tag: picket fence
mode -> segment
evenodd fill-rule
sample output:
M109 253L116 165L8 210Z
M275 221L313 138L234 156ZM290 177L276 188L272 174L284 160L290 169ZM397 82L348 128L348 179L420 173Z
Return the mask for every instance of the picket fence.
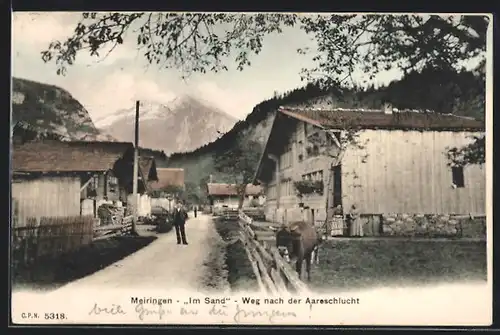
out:
M12 261L13 265L17 265L21 264L28 265L36 262L41 258L54 258L60 255L77 249L93 241L95 219L91 216L69 216L65 217L41 217L39 220L35 218L27 218L26 226L16 227L12 229L11 239Z

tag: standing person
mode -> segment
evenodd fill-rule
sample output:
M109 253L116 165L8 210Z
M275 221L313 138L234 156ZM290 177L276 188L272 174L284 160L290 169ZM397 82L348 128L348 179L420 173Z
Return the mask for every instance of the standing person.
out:
M185 224L188 217L188 216L185 210L182 205L183 204L178 203L175 208L174 210L173 217L173 223L175 228L177 240L177 244L179 244L188 245L186 238L185 229Z
M194 205L194 216L196 219L197 215L197 205Z
M350 236L354 236L361 237L363 236L363 228L362 223L360 219L359 211L356 205L354 204L353 204L347 216L349 223Z

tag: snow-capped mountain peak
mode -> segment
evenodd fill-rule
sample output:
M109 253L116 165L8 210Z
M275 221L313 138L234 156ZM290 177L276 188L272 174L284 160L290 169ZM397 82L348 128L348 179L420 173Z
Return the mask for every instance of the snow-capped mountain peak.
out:
M143 145L150 148L163 150L168 153L193 150L214 140L222 133L230 130L238 120L206 102L200 100L188 95L183 95L165 103L152 101L142 101L140 105L139 119L140 131L140 140ZM135 118L135 108L130 108L117 111L95 121L96 125L121 141L133 141Z

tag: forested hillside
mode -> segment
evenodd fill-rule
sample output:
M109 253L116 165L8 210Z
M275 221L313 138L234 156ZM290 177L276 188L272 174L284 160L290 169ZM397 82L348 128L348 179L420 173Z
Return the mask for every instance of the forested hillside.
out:
M169 157L169 166L176 167L183 167L186 171L186 182L195 185L200 185L200 181L206 180L211 173L216 182L223 182L232 180L214 170L214 159L215 153L228 150L238 137L242 136L249 137L262 141L266 139L272 121L270 117L280 106L307 105L315 106L322 105L322 100L329 100L329 107L371 108L376 109L381 108L384 103L391 103L395 108L422 109L428 109L438 113L450 113L484 120L485 108L485 83L484 72L472 72L464 71L459 73L434 69L426 69L419 73L414 72L407 75L401 80L395 81L384 87L352 88L341 87L324 89L318 84L311 83L303 87L275 96L256 105L250 114L243 121L239 121L232 129L217 140L193 151L185 153L175 153Z

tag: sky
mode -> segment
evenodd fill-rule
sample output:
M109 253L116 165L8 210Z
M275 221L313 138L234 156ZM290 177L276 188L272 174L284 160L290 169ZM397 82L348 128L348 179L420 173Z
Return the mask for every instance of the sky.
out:
M148 66L144 57L138 53L133 35L126 36L124 42L105 58L96 58L84 53L77 55L75 64L69 67L66 76L57 76L55 63L44 63L41 58L41 51L46 49L52 40L63 40L71 35L82 14L75 12L15 12L13 16L13 36L12 41L13 76L58 86L66 90L87 109L94 121L119 110L133 108L136 100L151 102L166 103L183 94L189 94L212 105L237 118L242 119L260 102L273 96L274 92L284 92L305 85L300 76L300 70L305 67L314 67L311 56L297 54L296 49L307 47L315 48L315 44L307 34L297 28L285 29L283 34L265 37L261 54L251 58L252 65L239 72L234 67L226 72L194 75L186 80L181 79L181 72L176 69L160 69L154 66ZM386 84L401 77L401 73L394 71L380 74L375 80L376 85Z

